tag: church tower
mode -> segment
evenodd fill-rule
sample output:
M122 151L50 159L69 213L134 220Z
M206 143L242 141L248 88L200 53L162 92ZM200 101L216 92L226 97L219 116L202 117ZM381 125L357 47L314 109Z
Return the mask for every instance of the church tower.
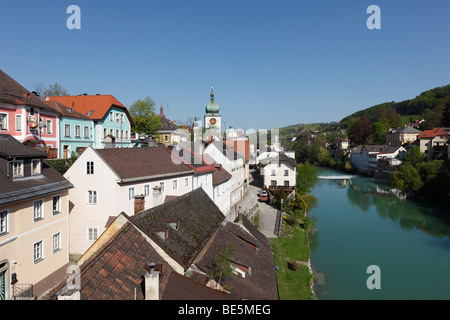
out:
M204 126L206 130L215 131L219 134L221 134L221 116L219 113L219 105L215 102L214 98L214 94L213 87L211 87L210 98L210 102L207 104L206 109L206 114L204 117Z

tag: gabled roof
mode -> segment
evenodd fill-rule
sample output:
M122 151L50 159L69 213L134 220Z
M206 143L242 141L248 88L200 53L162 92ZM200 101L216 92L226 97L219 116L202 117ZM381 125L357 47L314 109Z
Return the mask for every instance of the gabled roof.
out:
M51 101L45 101L45 103L56 110L60 113L62 117L74 118L91 121L91 119L87 116L83 114L82 114L74 109L67 106L57 101L49 100Z
M448 136L449 132L444 129L449 129L447 128L434 128L431 130L426 130L422 131L419 135L419 139L426 139L433 138L437 136Z
M0 71L0 103L15 105L25 105L39 108L43 110L48 111L55 112L55 110L46 104L37 96L30 92L1 70Z
M114 171L122 180L142 178L150 179L152 177L174 175L193 174L194 172L192 168L181 162L176 163L172 157L172 153L164 146L158 146L156 147L126 148L118 148L96 149L95 151Z
M44 101L57 101L67 106L72 108L94 120L102 120L107 114L112 107L115 107L123 110L124 111L132 126L134 126L133 122L127 108L120 103L116 98L111 95L78 95L76 96L58 96L46 97Z
M403 126L405 127L400 127L396 129L391 132L388 133L393 134L398 134L402 133L411 134L420 134L421 132L421 131L411 126Z
M221 285L225 285L231 288L230 291L231 295L239 299L278 299L278 293L273 254L271 248L266 239L259 231L254 228L245 216L242 216L243 225L230 222L223 223L218 230L215 236L208 246L205 252L195 263L198 268L207 274L213 274L213 269L214 261L219 251L228 244L233 244L235 249L231 257L231 262L236 265L244 267L247 271L244 278L239 275L234 275L222 280Z
M174 131L178 129L178 126L173 122L167 119L164 113L163 112L163 108L162 104L160 108L160 112L159 116L161 124L161 129L160 127L159 131Z
M223 214L202 188L198 188L169 202L144 211L130 218L133 223L138 227L170 255L176 261L187 270L225 218ZM175 230L170 226L168 221L178 221L178 228ZM163 240L158 234L158 232L166 233L167 237Z
M288 156L283 153L278 153L278 155L274 157L267 157L263 159L260 160L260 165L263 166L272 163L284 162L294 167L295 168L297 167L297 163L296 160Z

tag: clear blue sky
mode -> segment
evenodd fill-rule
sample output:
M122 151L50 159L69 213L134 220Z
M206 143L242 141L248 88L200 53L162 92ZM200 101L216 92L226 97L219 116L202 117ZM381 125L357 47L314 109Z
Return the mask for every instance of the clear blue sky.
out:
M424 90L450 84L450 0L370 0L276 0L221 0L89 1L76 0L64 1L2 1L0 5L0 27L1 33L0 68L32 92L36 83L60 83L72 94L112 94L127 107L137 100L150 96L157 104L157 112L162 102L169 120L185 121L189 116L203 117L209 98L210 86L214 86L217 102L226 125L246 129L270 129L301 123L338 121L357 110L388 101L400 101L414 97ZM81 7L81 30L70 30L66 28L67 8L71 3ZM366 27L367 7L373 3L381 8L381 30L370 30Z

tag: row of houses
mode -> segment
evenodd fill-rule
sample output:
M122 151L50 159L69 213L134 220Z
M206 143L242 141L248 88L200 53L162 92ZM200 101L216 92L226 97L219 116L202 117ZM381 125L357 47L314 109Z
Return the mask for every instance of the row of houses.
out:
M450 158L450 128L434 128L430 130L421 131L411 126L406 126L395 129L390 129L386 134L386 145L368 145L352 147L349 151L349 159L357 170L366 173L372 174L376 172L383 173L390 173L394 168L402 163L403 157L410 147L415 146L419 147L420 151L425 154L429 160L445 157Z
M68 158L73 152L79 154L89 146L96 148L103 148L109 143L113 143L118 147L132 147L131 139L133 123L127 108L111 95L89 95L85 94L74 96L46 97L42 100L37 92L30 92L1 70L0 71L0 129L0 133L6 133L11 135L21 142L32 147L39 147L48 152L50 158Z
M0 84L9 83L2 92L7 95L15 92L17 98L8 100L2 95L0 101L3 112L0 143L0 299L12 299L37 297L52 299L170 299L198 292L198 298L277 299L277 292L272 253L265 237L237 212L236 207L246 192L249 182L248 141L227 139L195 142L167 139L162 135L161 142L133 148L130 135L132 123L126 110L111 96L94 96L97 101L91 104L85 95L72 97L72 104L63 96L42 100L19 85L2 72ZM221 284L216 281L217 270L212 270L218 251L231 244L235 247L231 259L235 275ZM68 153L75 149L79 148L80 156L62 177L46 160L52 150L59 149ZM61 127L75 129L75 137L86 132L86 144L63 146ZM81 282L74 290L67 279L68 268L75 258ZM20 113L25 117L22 131L10 121ZM171 131L162 134L172 134L178 129L168 120ZM118 145L126 148L111 148L111 144ZM29 117L33 109L36 119ZM161 106L160 117L165 117ZM104 267L98 270L98 263ZM49 127L57 129L49 132ZM112 271L120 265L120 270Z

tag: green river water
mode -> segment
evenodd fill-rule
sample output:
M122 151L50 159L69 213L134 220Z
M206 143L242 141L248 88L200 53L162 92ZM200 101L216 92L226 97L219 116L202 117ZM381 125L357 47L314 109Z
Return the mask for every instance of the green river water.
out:
M330 179L319 179L311 193L318 199L318 207L311 210L310 215L315 216L317 230L311 237L311 266L318 274L314 290L319 300L324 299L344 300L355 299L450 299L450 203L447 210L435 207L432 202L422 201L401 200L384 192L390 188L387 181L364 177L354 175L350 180ZM346 175L330 169L319 168L319 177L333 177ZM367 283L369 277L371 283L379 284L380 288L369 289ZM379 268L379 272L370 271L366 269L373 264Z

